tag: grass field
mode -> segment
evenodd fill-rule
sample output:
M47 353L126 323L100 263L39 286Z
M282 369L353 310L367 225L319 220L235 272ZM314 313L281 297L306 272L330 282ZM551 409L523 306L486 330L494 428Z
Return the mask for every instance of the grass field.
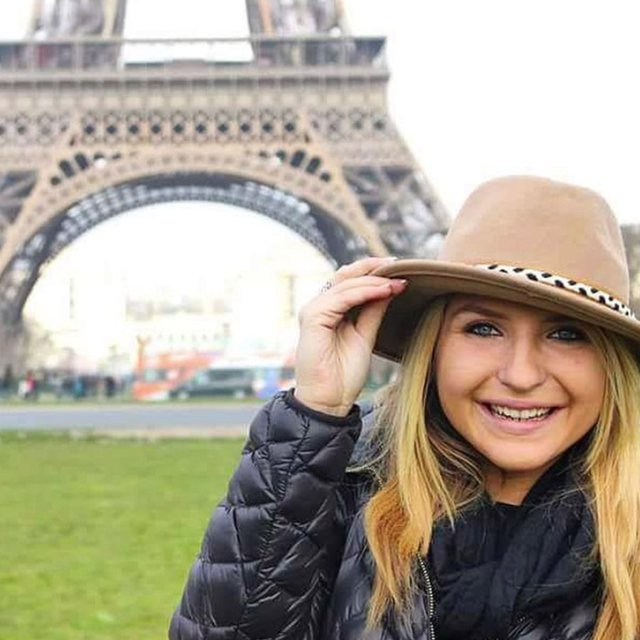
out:
M161 640L166 637L169 617L181 594L187 571L195 556L211 510L224 494L227 480L235 466L242 444L241 440L193 441L117 441L98 439L73 439L58 435L1 434L0 439L0 639L7 640Z

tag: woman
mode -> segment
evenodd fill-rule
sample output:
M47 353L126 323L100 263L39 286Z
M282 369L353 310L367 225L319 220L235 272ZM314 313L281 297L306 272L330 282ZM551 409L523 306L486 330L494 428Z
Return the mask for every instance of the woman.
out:
M331 285L303 309L296 365L296 390L276 396L256 417L226 500L215 511L170 630L172 640L216 639L375 640L491 639L550 640L634 640L640 636L640 386L637 358L640 325L628 308L628 275L620 232L607 203L591 191L538 178L510 177L488 182L471 195L454 222L438 260L363 260L338 270ZM400 379L386 391L375 416L354 405L363 385L372 351L402 362Z

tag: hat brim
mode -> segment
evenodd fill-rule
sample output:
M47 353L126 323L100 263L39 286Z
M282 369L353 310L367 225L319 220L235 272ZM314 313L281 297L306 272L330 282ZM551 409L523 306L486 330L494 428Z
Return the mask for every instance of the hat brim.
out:
M640 352L640 321L627 317L604 305L573 292L546 284L468 265L435 260L417 259L402 259L378 268L371 274L393 278L402 278L408 281L406 289L392 300L380 326L373 353L395 361L400 360L429 304L438 296L449 294L468 294L484 296L515 302L558 313L611 330L633 341L636 353Z

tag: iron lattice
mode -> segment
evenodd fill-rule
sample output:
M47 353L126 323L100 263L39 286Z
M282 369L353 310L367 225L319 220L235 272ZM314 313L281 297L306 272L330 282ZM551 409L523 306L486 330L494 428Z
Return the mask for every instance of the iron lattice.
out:
M25 302L43 266L80 235L111 216L155 202L186 199L227 202L255 210L292 228L338 266L363 255L432 256L448 223L447 214L398 133L388 113L386 97L388 74L384 59L385 39L315 36L293 38L256 36L237 40L132 41L114 38L0 42L0 312L6 325L18 322ZM162 60L140 63L143 52L162 50ZM230 50L240 53L232 63L221 54Z

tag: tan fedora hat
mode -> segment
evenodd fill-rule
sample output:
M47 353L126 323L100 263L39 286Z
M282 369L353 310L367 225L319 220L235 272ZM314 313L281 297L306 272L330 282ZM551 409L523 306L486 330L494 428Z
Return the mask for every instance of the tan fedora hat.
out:
M587 189L532 176L509 176L486 182L472 193L455 219L444 242L438 259L401 259L378 269L375 274L408 279L408 286L390 305L378 332L375 353L398 361L431 300L440 295L454 293L476 294L526 304L595 324L627 337L640 344L640 323L629 308L629 275L621 233L613 212L601 195Z

